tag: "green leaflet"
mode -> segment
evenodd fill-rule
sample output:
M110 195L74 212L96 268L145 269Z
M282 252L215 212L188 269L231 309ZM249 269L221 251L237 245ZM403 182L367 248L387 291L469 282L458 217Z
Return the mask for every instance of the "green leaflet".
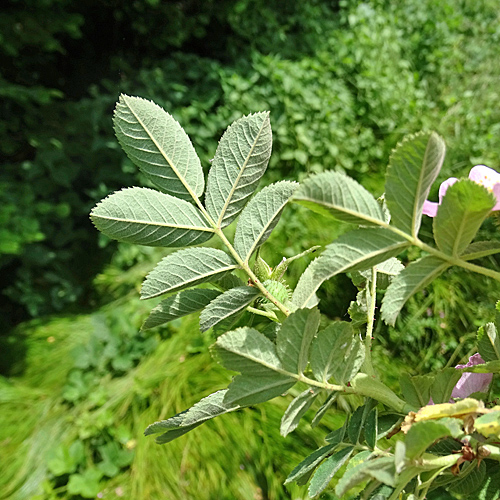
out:
M434 403L436 404L447 403L450 399L453 389L462 375L460 371L452 367L444 369L437 373L430 388L430 393Z
M182 247L200 244L209 240L213 235L213 229L209 227L198 209L188 202L154 190L146 188L133 187L116 192L99 202L89 215L96 228L111 238L121 241L149 246Z
M475 236L480 226L496 203L495 197L482 186L469 179L462 179L449 187L443 199L433 223L434 238L439 249L449 255L458 256L464 251Z
M389 229L381 228L361 228L342 235L325 249L322 255L308 265L311 269L303 285L299 282L301 288L300 295L301 301L307 303L313 298L315 292L323 282L339 273L369 268L400 253L409 244Z
M223 321L237 314L244 309L254 301L256 297L260 295L260 292L257 288L248 286L241 286L229 290L220 295L210 302L200 315L200 329L203 332Z
M439 439L448 436L457 437L464 433L461 428L462 424L460 419L450 418L442 418L438 420L427 420L414 423L410 428L405 439L406 449L406 457L411 460L418 457L430 446Z
M220 295L220 291L209 289L192 289L180 292L164 300L154 308L142 326L142 330L147 330L167 323L173 320L203 309L208 303Z
M321 391L321 388L308 388L296 397L290 404L285 411L281 420L280 433L284 438L290 433L297 428L301 418L305 414Z
M284 207L298 185L298 183L286 181L282 181L266 187L255 196L244 209L240 216L236 230L234 241L234 247L242 259L247 263L255 250L265 242L278 222Z
M376 445L378 437L378 411L375 406L368 414L365 424L364 432L366 441L368 446L372 449L374 449Z
M384 216L382 208L372 195L357 182L343 174L337 172L329 171L312 176L302 183L294 195L293 200L319 213L334 217L345 222L368 225L373 224L379 224L384 222Z
M354 446L348 446L331 456L320 465L311 480L308 491L309 495L312 497L319 495L328 485L331 480L336 473L350 458L354 450Z
M285 370L295 374L301 374L306 368L309 358L309 352L312 340L318 329L320 318L320 312L316 309L301 309L293 313L285 319L280 330L277 335L276 344L277 353Z
M478 341L478 351L485 362L500 360L500 337L494 323L487 323L485 326L479 329L477 337Z
M224 227L228 225L235 219L257 187L259 181L266 169L270 157L272 145L272 134L268 112L262 112L246 116L233 123L225 132L220 141L208 176L205 200L207 211L218 227Z
M129 157L152 182L162 190L174 196L184 199L194 199L202 195L204 190L204 176L200 161L189 138L177 121L160 107L152 102L138 97L131 97L122 94L116 107L114 117L114 125L115 133L122 147Z
M292 304L299 308L311 308L317 305L319 301L317 295L315 293L319 286L314 279L314 269L310 264L302 274L292 295Z
M481 258L486 256L495 254L500 252L500 243L493 241L478 241L470 244L461 255L462 260L472 260Z
M345 359L350 351L353 338L353 332L350 323L338 321L330 324L325 329L320 331L314 341L311 350L311 369L316 380L327 383L334 374L339 375L345 362Z
M197 427L206 421L220 415L239 409L240 405L227 405L224 400L227 390L220 390L202 399L192 407L166 420L156 422L148 426L145 431L146 436L162 432L163 434L156 438L156 442L159 444L167 443Z
M150 273L146 278L141 289L141 299L148 299L162 294L179 290L204 282L216 280L237 267L237 265L227 253L217 249L201 247L197 248L180 250L164 258Z
M468 465L464 467L457 480L451 483L448 488L449 491L463 495L470 495L479 492L485 481L486 473L486 464L482 460L479 464L477 460L475 460ZM490 496L487 500L493 500L494 496Z
M335 493L341 498L348 491L357 485L369 479L374 479L390 486L395 486L395 470L394 457L378 457L371 460L363 460L355 466L347 470L341 479L339 480L335 489Z
M415 293L426 286L435 278L441 274L449 267L448 263L434 256L427 256L411 264L398 275L393 280L388 288L383 300L381 311L383 320L390 325L394 325L399 313L408 299Z
M249 375L239 375L235 377L229 387L225 400L226 404L253 405L265 402L282 395L295 384L295 380L285 375L281 375L273 371L270 371L266 374L257 376Z
M386 176L385 199L391 215L391 222L398 228L413 236L417 236L420 228L423 206L431 187L439 172L445 156L445 142L435 133L420 133L408 137L398 144L390 159Z
M420 408L427 405L430 399L430 389L434 379L431 375L423 375L410 377L408 374L401 374L399 381L402 393L404 398L408 403L416 408Z
M267 375L270 370L283 370L282 364L276 352L275 345L260 332L250 327L241 327L227 333L218 338L212 349L223 365L227 369L254 376Z
M291 482L295 481L299 482L303 477L311 473L321 461L329 455L338 446L338 442L333 444L330 444L318 449L307 457L299 464L294 468L287 478L284 484L287 484Z
M212 349L225 368L239 372L243 375L237 376L229 386L226 398L226 403L255 404L269 400L281 394L294 385L295 379L287 375L277 354L275 346L270 340L257 330L247 327L243 327L227 333L219 337Z

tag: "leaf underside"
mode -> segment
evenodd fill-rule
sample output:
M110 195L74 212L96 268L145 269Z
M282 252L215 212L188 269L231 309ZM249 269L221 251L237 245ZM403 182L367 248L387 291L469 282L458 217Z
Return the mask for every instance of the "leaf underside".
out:
M180 250L164 258L150 273L146 278L141 289L141 298L146 299L167 293L176 291L209 281L215 281L238 266L227 253L217 249L200 247L189 249Z
M208 226L199 210L188 202L154 190L146 188L133 187L116 192L99 202L89 215L96 228L111 238L120 241L150 246L181 247L201 244L209 240L214 234L213 229Z
M256 189L259 181L266 169L270 157L272 145L272 134L268 112L262 112L246 116L233 123L222 136L209 172L205 200L207 211L218 227L224 227L230 224L238 215Z
M204 176L200 161L189 138L178 122L169 114L153 102L140 98L121 95L116 107L113 120L115 133L122 147L128 156L153 183L162 190L176 197L189 200L202 195L204 190Z

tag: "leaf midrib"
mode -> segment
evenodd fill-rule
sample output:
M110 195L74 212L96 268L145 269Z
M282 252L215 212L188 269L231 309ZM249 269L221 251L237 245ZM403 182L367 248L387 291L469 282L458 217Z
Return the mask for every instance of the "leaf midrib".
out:
M270 117L266 116L262 123L257 135L245 160L239 171L238 175L235 180L227 198L222 208L221 212L217 221L217 227L221 229L223 219L226 212L230 204L240 180L245 170L255 148L260 137L265 124Z
M164 227L180 229L186 229L190 230L201 231L214 232L214 229L206 226L189 226L181 224L172 224L157 222L138 220L127 219L115 217L92 214L93 218L111 221L130 223L146 225L157 227L157 226Z
M385 224L385 220L375 218L363 213L352 210L346 209L345 207L337 205L323 201L319 201L315 199L309 197L301 196L303 197L294 197L293 201L299 202L302 201L311 202L325 207L340 212L353 216L357 218L373 224L381 226Z
M155 145L160 153L164 158L177 177L181 182L187 191L195 202L199 203L198 197L192 189L185 179L180 173L173 163L170 158L163 149L158 143L152 134L141 119L133 109L130 105L128 101L128 96L124 95L123 98L128 108L135 118L152 141Z

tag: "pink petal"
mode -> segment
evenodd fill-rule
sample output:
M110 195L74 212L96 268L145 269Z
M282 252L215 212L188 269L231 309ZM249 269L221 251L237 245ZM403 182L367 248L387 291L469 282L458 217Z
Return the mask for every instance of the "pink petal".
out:
M493 375L490 373L464 373L459 380L452 392L451 398L465 398L476 392L486 392L492 380ZM456 365L457 369L469 367L484 363L484 361L478 352L470 357L468 363L463 365Z
M477 165L471 169L469 174L469 178L475 182L484 185L485 182L491 183L493 184L500 183L500 174L494 170L484 165Z
M458 179L453 177L452 177L441 183L439 190L439 204L441 204L442 200L445 195L448 188L456 182L458 181Z
M423 205L423 211L422 209L423 214L427 215L430 217L435 217L437 213L438 207L438 203L433 202L426 200Z
M469 177L470 179L486 188L496 196L497 202L492 210L500 210L500 174L494 170L484 165L477 165L470 170Z
M493 194L495 195L497 202L493 208L492 210L495 211L500 210L500 182L493 187Z

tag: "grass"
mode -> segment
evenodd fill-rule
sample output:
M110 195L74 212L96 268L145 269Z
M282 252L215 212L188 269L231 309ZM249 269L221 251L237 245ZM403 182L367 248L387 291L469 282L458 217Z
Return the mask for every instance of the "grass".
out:
M23 369L18 368L16 376L0 379L0 441L2 445L2 473L0 477L1 498L12 500L31 499L76 498L66 494L64 481L55 481L47 465L60 445L66 446L78 439L85 443L87 451L92 449L92 442L108 434L135 453L132 464L111 479L101 481L102 498L192 499L269 499L306 498L306 487L283 487L283 481L296 464L322 444L322 437L337 424L334 417L328 418L314 433L308 424L301 425L297 431L286 439L279 436L279 422L291 396L215 419L176 441L162 447L143 435L144 428L154 421L168 417L186 408L213 391L227 386L230 376L212 360L208 352L210 338L200 335L195 317L186 319L175 329L168 329L162 333L168 336L160 342L156 350L125 375L118 377L104 376L98 389L106 395L104 404L96 405L90 397L72 406L62 399L64 385L74 363L71 352L77 345L87 343L96 326L93 315L58 318L21 325L13 334L25 337L27 349ZM126 315L131 307L144 308L135 298L117 305ZM96 457L87 456L91 466Z

